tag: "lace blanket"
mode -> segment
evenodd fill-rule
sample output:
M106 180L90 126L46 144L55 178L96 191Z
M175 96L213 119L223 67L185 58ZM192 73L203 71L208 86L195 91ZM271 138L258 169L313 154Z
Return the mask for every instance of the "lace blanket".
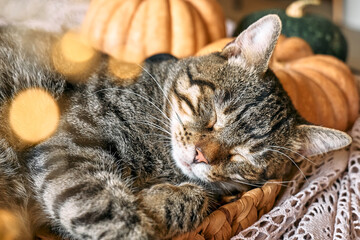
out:
M299 166L303 173L298 172L287 185L284 191L272 210L267 214L263 215L257 222L231 239L241 239L325 239L360 239L360 129L360 117L354 125L350 133L353 138L353 142L349 148L343 150L332 152L326 155L308 159L304 159Z

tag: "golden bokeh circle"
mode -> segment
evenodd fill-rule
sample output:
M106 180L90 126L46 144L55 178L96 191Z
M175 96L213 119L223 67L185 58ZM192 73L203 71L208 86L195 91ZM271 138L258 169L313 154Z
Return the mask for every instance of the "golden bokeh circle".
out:
M90 60L95 56L96 52L93 48L88 45L84 39L80 34L73 31L69 31L64 35L60 41L60 47L64 57L70 61L75 62L85 62Z
M0 210L0 239L5 240L10 240L19 239L20 235L20 228L21 230L19 223L14 215L8 211L1 209Z
M53 97L46 91L38 88L31 88L21 92L15 97L11 103L9 111L9 123L12 130L21 140L33 144L44 140L51 136L56 131L60 117L60 111L57 103Z
M85 38L81 34L74 31L69 31L60 38L59 41L54 44L52 54L52 61L54 66L57 71L69 78L68 80L73 81L80 81L87 80L89 74L93 72L98 62L100 54L90 46L87 42Z
M110 58L109 61L108 66L108 70L114 75L119 78L119 82L123 84L123 85L127 85L135 82L137 77L141 74L143 68L141 63L135 63L127 62L115 59L116 58Z

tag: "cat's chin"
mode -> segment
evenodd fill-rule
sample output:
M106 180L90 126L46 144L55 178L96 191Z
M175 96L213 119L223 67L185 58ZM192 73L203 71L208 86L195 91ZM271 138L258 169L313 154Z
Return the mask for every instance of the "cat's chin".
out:
M177 160L176 163L177 165L182 171L185 175L193 179L197 179L196 175L193 173L191 165L188 164L180 160Z
M190 164L179 158L175 158L175 161L177 165L182 171L184 174L192 179L201 180L205 182L209 182L208 175L209 170L210 172L210 166L206 164L202 163L190 163Z
M177 146L177 144L173 144L172 149L172 155L175 162L178 168L180 168L185 175L192 179L194 179L201 180L206 182L209 181L207 175L208 177L208 173L210 170L210 166L204 163L194 163L193 160L195 156L195 148L191 149L190 150L191 147L188 149Z

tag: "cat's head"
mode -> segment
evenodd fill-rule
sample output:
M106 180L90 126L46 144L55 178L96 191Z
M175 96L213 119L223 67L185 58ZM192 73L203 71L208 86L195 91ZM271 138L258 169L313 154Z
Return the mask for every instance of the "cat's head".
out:
M350 144L351 138L343 132L307 124L298 114L280 83L273 73L268 68L268 64L281 30L281 21L277 15L268 15L253 24L220 52L201 57L190 58L178 61L182 69L177 75L170 90L169 98L171 103L166 107L171 120L172 154L177 166L189 177L207 182L262 182L268 179L282 177L292 164L290 158L299 158L299 154L306 156L319 154L338 149Z

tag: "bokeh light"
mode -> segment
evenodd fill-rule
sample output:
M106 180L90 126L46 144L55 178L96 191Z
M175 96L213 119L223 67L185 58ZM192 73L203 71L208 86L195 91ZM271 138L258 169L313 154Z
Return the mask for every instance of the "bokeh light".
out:
M140 64L127 62L115 59L116 58L110 58L109 61L108 68L110 72L114 75L119 78L119 84L124 85L128 85L134 83L139 75L141 74L142 70L142 65Z
M0 209L0 239L3 240L12 240L19 239L20 235L20 227L19 229L20 223L16 221L16 217L11 213L8 211L7 211Z
M76 81L85 81L91 72L94 70L99 59L100 54L90 46L82 35L74 31L69 31L54 45L52 53L52 57L54 66L58 71L66 76L71 80Z
M22 141L32 144L34 144L44 140L51 136L56 131L60 117L60 111L57 103L53 97L46 91L38 88L32 88L21 92L15 97L11 103L9 111L9 123L12 130Z

